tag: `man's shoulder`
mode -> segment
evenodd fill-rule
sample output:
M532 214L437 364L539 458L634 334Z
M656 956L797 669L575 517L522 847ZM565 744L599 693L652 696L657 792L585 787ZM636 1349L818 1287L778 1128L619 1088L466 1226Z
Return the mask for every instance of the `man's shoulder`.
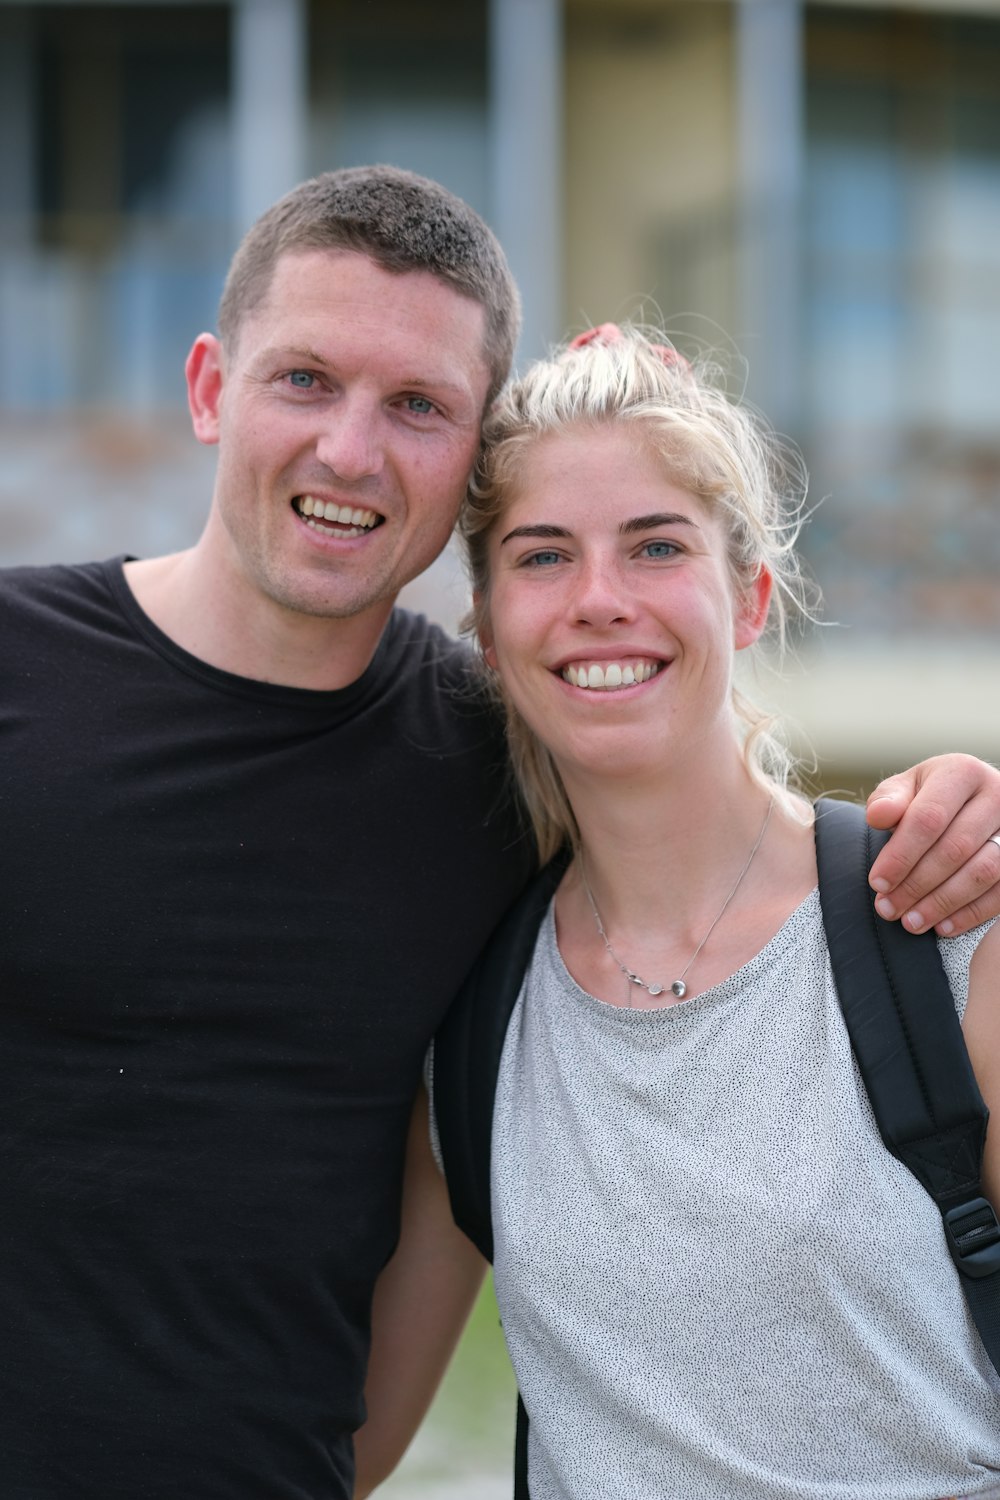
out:
M395 705L398 716L414 726L414 737L427 743L449 741L452 749L476 750L500 764L506 764L502 716L487 686L479 660L468 644L453 639L443 628L424 617L396 607L387 628L381 660L381 671L401 688Z
M440 626L423 615L396 606L393 612L383 641L382 670L392 673L403 672L422 692L440 694L450 700L457 693L460 700L484 707L486 700L485 684L478 660L468 643L456 640Z
M392 611L387 632L389 642L410 653L419 653L428 659L440 663L445 671L451 667L467 669L475 660L469 644L455 639L441 626L424 615L398 605Z
M15 566L0 569L0 601L10 609L24 608L59 609L75 601L107 597L109 572L118 564L114 561L83 563Z
M42 692L56 683L83 682L96 652L123 630L113 591L114 562L40 566L23 566L0 569L0 662L5 694L14 682L34 682L34 690Z

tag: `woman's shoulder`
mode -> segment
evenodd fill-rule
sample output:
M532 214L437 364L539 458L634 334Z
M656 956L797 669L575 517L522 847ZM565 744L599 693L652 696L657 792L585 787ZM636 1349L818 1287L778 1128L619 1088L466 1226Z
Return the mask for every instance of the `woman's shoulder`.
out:
M953 994L960 1019L964 1016L970 989L970 980L974 959L977 974L981 971L986 982L991 971L1000 979L1000 925L995 918L957 937L937 938L937 946L949 985Z

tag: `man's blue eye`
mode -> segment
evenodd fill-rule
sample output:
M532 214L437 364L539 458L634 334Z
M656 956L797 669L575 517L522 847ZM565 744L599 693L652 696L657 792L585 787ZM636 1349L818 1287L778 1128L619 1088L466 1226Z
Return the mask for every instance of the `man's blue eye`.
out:
M289 377L290 383L298 388L307 389L311 389L316 377L310 372L302 370L295 370L290 373Z
M654 558L662 558L674 555L678 550L675 544L664 541L654 541L647 544L644 550L649 557Z
M418 414L429 414L433 409L433 403L426 398L413 396L409 398L407 403L410 410Z
M549 566L559 562L559 553L553 550L547 550L532 554L527 560L530 566Z

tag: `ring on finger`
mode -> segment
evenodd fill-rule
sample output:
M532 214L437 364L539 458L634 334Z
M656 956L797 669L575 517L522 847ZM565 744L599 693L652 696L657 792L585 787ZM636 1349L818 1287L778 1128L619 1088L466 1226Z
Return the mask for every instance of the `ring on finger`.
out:
M992 842L1000 848L1000 832L998 832L988 838L987 842Z

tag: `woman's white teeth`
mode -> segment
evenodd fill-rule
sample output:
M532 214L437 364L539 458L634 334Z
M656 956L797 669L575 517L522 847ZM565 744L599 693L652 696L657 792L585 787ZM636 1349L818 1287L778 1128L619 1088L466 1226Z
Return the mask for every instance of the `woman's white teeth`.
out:
M620 662L569 665L562 670L563 679L574 686L598 690L611 691L646 681L660 671L662 663L646 661Z
M306 495L297 502L298 513L304 518L319 521L325 520L344 525L366 529L373 527L377 520L377 513L373 510L347 506L339 506L335 503L322 501L310 495Z

